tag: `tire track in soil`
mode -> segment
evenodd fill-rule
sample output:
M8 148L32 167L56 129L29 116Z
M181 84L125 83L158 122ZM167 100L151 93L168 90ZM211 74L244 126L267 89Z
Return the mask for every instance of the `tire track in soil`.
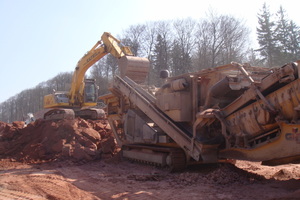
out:
M0 187L0 199L11 200L21 199L24 200L46 200L48 199L41 196L35 194L31 194L26 192L16 191L18 190L12 190Z
M58 199L62 200L69 199L98 199L97 197L79 189L71 183L67 179L60 175L56 174L56 172L44 170L34 170L29 170L28 169L29 173L21 173L10 171L12 172L1 174L0 179L0 199L4 199L13 200L17 199L32 200L40 200Z

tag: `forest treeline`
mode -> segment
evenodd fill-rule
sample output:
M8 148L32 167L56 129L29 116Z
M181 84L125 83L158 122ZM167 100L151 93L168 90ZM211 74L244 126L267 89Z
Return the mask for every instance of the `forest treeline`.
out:
M287 62L296 61L300 50L300 30L298 26L293 20L289 19L287 13L281 5L276 13L270 13L269 7L264 3L257 16L258 22L258 26L256 30L250 30L245 23L243 19L239 19L229 15L225 15L211 12L204 18L197 20L190 18L162 21L149 22L130 26L117 36L125 46L129 46L135 55L141 57L146 57L150 60L151 66L149 75L147 79L148 84L156 85L159 81L159 72L162 70L169 70L171 76L175 76L180 74L218 66L227 64L233 61L241 63L248 63L253 66L274 67L281 66ZM40 83L36 87L29 89L23 91L0 104L0 121L11 122L17 120L23 120L27 113L32 112L37 112L43 108L43 97L54 90L59 91L64 91L69 89L72 76L72 72L64 72L47 81ZM107 55L94 65L86 76L95 79L99 87L99 95L107 93L109 84L118 72L117 61L113 56ZM259 47L255 49L253 48L254 44L250 41L250 31L256 31L257 36L256 40Z

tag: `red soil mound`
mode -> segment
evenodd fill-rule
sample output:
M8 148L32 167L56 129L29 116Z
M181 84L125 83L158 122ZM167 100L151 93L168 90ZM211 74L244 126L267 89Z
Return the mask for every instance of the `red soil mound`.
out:
M13 158L20 161L33 162L40 160L71 159L75 161L99 159L101 155L110 156L115 152L116 146L110 127L106 120L99 120L95 121L78 118L74 120L47 121L40 119L31 123L24 127L24 122L15 122L11 124L0 122L0 156L3 158Z

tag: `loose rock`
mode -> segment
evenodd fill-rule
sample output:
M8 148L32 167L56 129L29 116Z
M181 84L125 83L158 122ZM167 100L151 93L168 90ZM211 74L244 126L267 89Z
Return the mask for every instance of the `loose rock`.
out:
M23 122L14 122L11 124L0 122L0 158L14 158L19 161L33 162L40 160L70 159L74 161L88 160L92 160L100 158L100 154L107 154L111 155L115 153L116 149L116 144L106 120L96 120L96 121L77 118L78 119L70 120L48 121L40 119L29 124L25 128Z

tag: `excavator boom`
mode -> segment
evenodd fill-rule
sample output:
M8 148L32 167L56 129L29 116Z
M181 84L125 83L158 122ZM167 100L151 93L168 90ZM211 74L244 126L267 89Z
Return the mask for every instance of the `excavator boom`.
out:
M92 118L97 118L104 115L102 114L105 112L95 108L91 109L90 107L95 107L97 104L97 87L94 80L90 79L85 79L85 75L87 70L107 54L110 54L116 58L128 61L123 65L127 68L125 70L129 72L135 65L134 62L138 62L141 64L140 60L136 61L129 47L122 46L120 41L113 36L109 32L104 32L99 41L79 60L77 64L72 78L71 87L69 92L55 92L44 97L44 108L51 109L45 115L44 117L50 119L71 118L76 115L88 118L92 115ZM145 71L138 75L144 78L147 74L148 70L148 66L141 68ZM86 107L89 107L83 110L81 109Z
M100 42L99 40L78 62L73 75L71 87L69 95L71 100L69 101L71 105L78 105L78 104L82 105L84 102L83 96L84 90L83 92L84 86L84 77L87 70L98 61L102 58L109 53L118 59L125 56L133 56L131 50L127 47L120 47L120 41L107 32L102 35Z

